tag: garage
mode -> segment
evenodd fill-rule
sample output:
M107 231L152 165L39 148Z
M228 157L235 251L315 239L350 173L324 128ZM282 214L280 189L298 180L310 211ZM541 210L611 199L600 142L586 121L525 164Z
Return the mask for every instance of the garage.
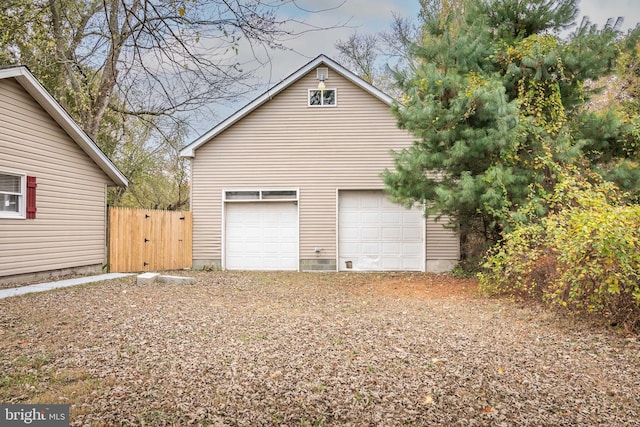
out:
M257 193L260 201L253 202L245 201L228 201L225 205L225 225L224 248L225 268L231 270L298 270L298 211L297 200L279 200L276 194L258 191L252 193ZM235 193L233 197L240 199L244 195Z
M425 262L424 219L421 208L408 209L390 202L382 191L366 191L340 190L338 198L338 228L339 232L338 243L338 268L342 271L423 271Z

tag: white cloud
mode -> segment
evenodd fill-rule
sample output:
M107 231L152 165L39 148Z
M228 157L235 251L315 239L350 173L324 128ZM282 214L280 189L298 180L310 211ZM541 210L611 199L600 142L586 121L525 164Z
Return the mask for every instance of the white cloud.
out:
M578 21L579 24L583 16L587 16L591 22L601 27L606 24L608 18L616 18L620 16L624 17L623 32L633 27L640 22L640 1L636 0L582 0L579 4L580 11Z

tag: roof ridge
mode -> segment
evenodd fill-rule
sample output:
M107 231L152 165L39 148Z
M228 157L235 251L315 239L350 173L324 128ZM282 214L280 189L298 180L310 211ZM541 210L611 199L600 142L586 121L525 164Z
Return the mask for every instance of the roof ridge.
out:
M212 128L184 147L180 152L181 157L195 157L195 150L226 129L268 101L273 97L287 88L301 78L313 68L322 63L327 65L345 78L387 104L391 105L393 101L391 97L346 68L325 54L320 54L275 84L270 87L260 95L224 119Z

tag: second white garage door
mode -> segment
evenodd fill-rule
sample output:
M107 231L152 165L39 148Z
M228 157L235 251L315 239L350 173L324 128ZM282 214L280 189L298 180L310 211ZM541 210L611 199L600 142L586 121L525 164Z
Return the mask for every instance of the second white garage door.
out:
M349 191L339 191L338 221L339 225L339 260L339 270L344 271L423 271L425 259L424 228L424 218L421 209L408 209L390 202L382 191Z
M232 270L298 270L298 212L297 205L292 202L257 202L255 203L227 203L225 214L225 268Z

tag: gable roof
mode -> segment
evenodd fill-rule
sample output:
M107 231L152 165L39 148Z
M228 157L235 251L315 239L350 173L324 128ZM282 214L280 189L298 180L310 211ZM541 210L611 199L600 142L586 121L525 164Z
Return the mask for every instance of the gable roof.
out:
M195 150L237 122L287 88L309 72L315 68L322 64L327 66L354 84L360 87L385 103L391 105L394 99L389 96L330 58L324 55L320 55L269 89L261 95L227 118L210 130L182 149L180 152L180 157L195 157Z
M128 180L85 132L80 127L70 116L64 109L42 85L25 66L10 66L6 67L0 67L0 80L10 78L14 78L38 103L54 120L81 148L116 185L123 186L128 186Z

